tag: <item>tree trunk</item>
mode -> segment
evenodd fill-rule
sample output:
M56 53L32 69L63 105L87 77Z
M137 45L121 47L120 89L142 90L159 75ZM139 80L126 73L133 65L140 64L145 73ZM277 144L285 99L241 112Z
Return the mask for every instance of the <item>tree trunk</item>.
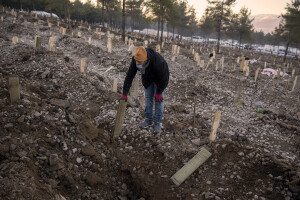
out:
M102 14L101 12L102 25L104 28L104 0L102 0Z
M288 41L286 46L285 55L284 53L283 63L287 62L286 61L286 58L289 46L290 42L291 41Z
M240 49L242 39L241 35L239 38L239 51Z
M174 35L174 30L175 28L173 24L172 28L173 38L173 40L175 40Z
M125 0L123 0L123 4L122 19L122 39L124 43L125 41Z
M221 30L219 28L218 31L218 35L217 48L217 53L219 53L220 43L221 34ZM221 26L221 25L220 24L220 26Z
M164 17L163 19L164 16L162 16L161 23L161 36L160 40L161 44L163 41L163 37L164 23L164 19L163 21Z
M70 16L70 11L69 0L64 0L64 9L65 11L64 15L65 13L65 18L67 26L66 28L69 29L71 29Z
M131 12L131 19L130 17L131 21L131 31L133 34L134 22L133 10L133 6L131 4L130 8L131 10L130 14Z
M147 22L147 34L148 34L149 22Z
M224 11L223 10L224 0L222 1L221 14L219 21L218 34L218 36L217 49L217 53L219 53L220 45L221 32L222 28L223 15L224 13L223 14Z
M160 25L160 16L158 19L158 23L157 36L157 41L159 41L159 37Z

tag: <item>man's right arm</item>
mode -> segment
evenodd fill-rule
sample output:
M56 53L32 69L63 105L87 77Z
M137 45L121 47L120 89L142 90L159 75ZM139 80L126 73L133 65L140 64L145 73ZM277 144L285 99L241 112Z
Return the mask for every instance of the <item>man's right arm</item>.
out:
M132 60L126 76L125 79L123 87L123 94L126 95L127 95L131 86L133 80L137 72L137 70L134 58L132 56Z

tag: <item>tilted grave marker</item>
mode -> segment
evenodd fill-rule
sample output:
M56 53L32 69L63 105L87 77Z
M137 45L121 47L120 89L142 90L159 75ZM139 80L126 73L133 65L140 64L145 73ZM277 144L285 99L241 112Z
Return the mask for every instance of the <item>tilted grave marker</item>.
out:
M256 82L260 71L260 68L258 68L257 70L256 68L255 74L255 78L254 82Z
M171 180L178 186L184 182L193 172L209 158L212 154L203 147L201 147L200 151L186 164L178 171L171 177Z
M139 81L137 77L136 76L133 80L132 85L130 89L130 96L136 98L138 95L138 91Z
M201 71L204 67L204 60L201 60L200 63L200 69Z
M215 141L216 137L217 130L219 126L221 117L221 111L219 110L218 109L215 113L213 122L210 135L209 138L209 140L210 142Z
M213 64L213 61L214 57L212 56L209 60L207 66L206 65L205 71L207 71L209 66Z
M293 92L297 83L298 76L296 76L294 80L293 85L291 92Z
M119 136L122 130L122 127L126 111L127 101L122 99L121 99L119 103L117 114L113 137L115 138Z

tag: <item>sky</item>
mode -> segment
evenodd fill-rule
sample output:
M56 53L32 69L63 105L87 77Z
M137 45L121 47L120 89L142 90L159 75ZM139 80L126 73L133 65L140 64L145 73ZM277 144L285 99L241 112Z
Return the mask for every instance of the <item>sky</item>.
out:
M233 9L234 12L239 12L240 8L244 6L251 10L252 15L263 14L275 14L280 15L280 14L285 12L285 10L286 4L290 2L290 0L237 0L234 8ZM207 0L188 0L189 5L193 5L196 10L197 14L197 16L199 19L202 15L207 5Z
M291 2L291 0L236 0L236 3L232 10L235 12L239 12L240 8L244 6L251 10L251 14L253 15L264 14L274 14L279 15L285 12L285 8L287 3ZM197 14L197 18L201 18L202 15L207 5L207 0L188 0L189 5L193 5L196 10ZM84 2L87 0L80 0ZM91 0L95 2L97 0Z

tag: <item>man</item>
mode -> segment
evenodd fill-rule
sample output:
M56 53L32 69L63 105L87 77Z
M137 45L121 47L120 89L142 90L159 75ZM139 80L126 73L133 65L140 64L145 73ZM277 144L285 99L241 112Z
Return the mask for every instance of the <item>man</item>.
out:
M140 71L142 76L142 83L145 89L145 115L146 119L140 126L140 128L146 128L153 125L153 110L154 98L155 100L155 108L154 125L154 129L155 133L161 132L161 126L163 114L164 104L164 99L165 90L168 84L169 80L169 72L168 65L164 59L160 54L149 48L145 48L142 46L138 46L132 60L124 82L122 99L127 99L127 95L137 71Z

